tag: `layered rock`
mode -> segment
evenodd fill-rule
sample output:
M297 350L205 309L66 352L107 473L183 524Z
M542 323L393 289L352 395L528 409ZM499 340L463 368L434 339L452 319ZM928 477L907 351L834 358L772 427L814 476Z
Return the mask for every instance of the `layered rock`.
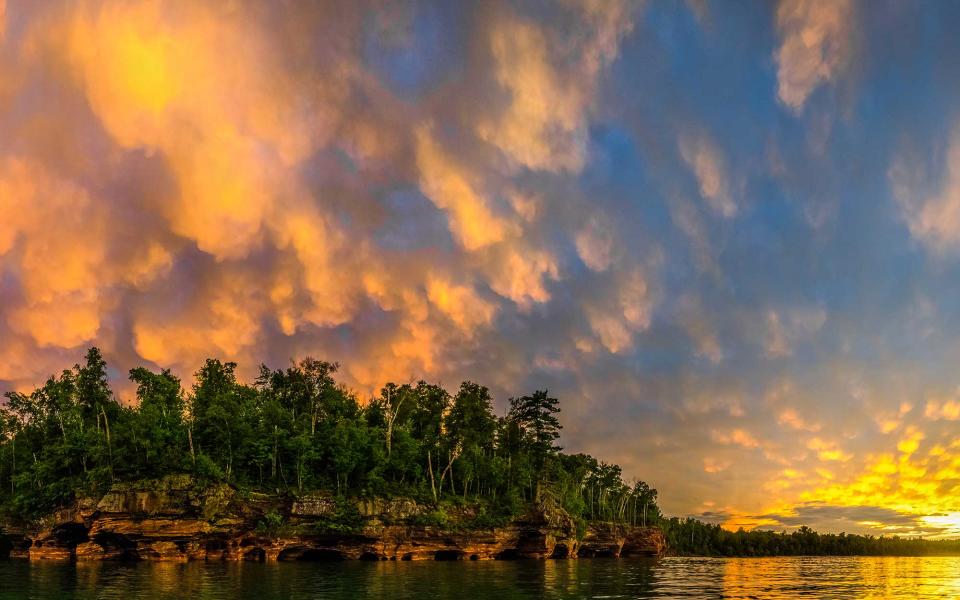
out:
M198 489L189 477L171 477L157 481L118 485L97 500L84 499L34 525L3 524L0 551L12 557L40 560L149 560L153 561L226 560L468 560L594 556L661 555L667 548L662 534L657 528L639 528L613 524L590 525L580 540L575 522L560 509L541 506L501 527L472 528L473 509L465 508L444 526L414 524L426 520L432 508L408 499L371 499L354 501L349 507L359 520L350 528L331 520L343 507L332 497L320 493L288 499L260 494L241 495L229 485Z
M580 545L579 556L590 557L660 556L667 551L666 539L658 528L646 527L633 527L620 524L608 523L601 523L589 527Z

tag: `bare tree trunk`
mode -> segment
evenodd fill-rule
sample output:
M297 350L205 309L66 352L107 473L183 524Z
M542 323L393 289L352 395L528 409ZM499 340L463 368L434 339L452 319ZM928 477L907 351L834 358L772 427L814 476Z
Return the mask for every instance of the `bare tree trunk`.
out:
M272 457L271 468L271 480L275 482L276 476L278 447L277 426L274 424L273 433L274 441Z
M391 392L388 387L387 394L387 413L386 415L387 419L386 446L388 455L388 459L390 458L392 449L392 431L394 419L394 413L391 401Z
M459 455L459 450L456 449L448 454L448 463L447 465L441 474L438 487L442 491L443 487L443 483L446 476L449 471L452 482L453 478L452 467L455 460ZM452 493L456 493L455 491Z
M283 468L282 461L281 459L278 463L278 468L285 487L289 489L289 484L288 484Z
M193 442L192 437L192 425L188 427L188 440L190 453L193 464L195 467L196 461Z
M112 446L111 436L108 417L102 406L101 409L104 419L104 423L107 442L108 446L109 468L111 482L115 481L114 480Z
M228 457L226 467L226 474L228 481L232 475L232 463L233 459L232 444L232 437L229 430L230 424L225 418L225 428L227 432Z
M431 456L432 454L432 450L428 450L428 469L430 477L431 489L433 497L435 504L438 500L436 488Z

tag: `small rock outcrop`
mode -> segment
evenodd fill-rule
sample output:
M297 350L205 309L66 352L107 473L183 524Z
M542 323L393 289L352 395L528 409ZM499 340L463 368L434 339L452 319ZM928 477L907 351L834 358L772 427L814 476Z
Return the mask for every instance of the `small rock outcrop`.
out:
M350 501L349 510L356 518L348 527L334 518L345 502L320 493L287 498L253 493L243 495L227 485L199 488L189 476L176 476L154 481L116 485L99 499L83 499L35 524L0 523L0 554L35 560L125 560L173 561L276 560L322 561L345 560L476 560L534 558L616 557L632 555L659 556L667 549L661 530L605 523L590 525L580 537L575 522L561 510L540 506L502 526L482 528L471 526L474 515L468 507L449 524L425 526L432 508L409 499L365 499Z

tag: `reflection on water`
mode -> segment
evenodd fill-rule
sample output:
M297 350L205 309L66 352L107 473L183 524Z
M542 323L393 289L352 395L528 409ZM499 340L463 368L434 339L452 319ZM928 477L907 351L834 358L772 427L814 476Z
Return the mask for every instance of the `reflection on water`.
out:
M787 557L758 559L666 558L658 561L638 559L599 559L546 561L326 563L121 564L0 561L0 598L97 598L130 600L143 597L158 600L188 598L195 600L222 598L395 598L399 599L448 598L504 600L508 598L819 598L960 598L960 558L932 558Z

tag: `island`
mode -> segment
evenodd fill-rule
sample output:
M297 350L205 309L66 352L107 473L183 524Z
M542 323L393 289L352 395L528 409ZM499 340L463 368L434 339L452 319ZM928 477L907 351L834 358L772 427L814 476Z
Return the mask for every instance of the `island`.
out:
M508 399L505 415L496 416L488 387L464 381L454 394L431 382L389 383L367 402L335 379L339 365L306 357L281 370L262 366L252 385L238 380L235 363L208 358L188 391L170 370L131 369L128 376L136 399L122 403L111 390L106 363L98 348L91 348L81 363L52 377L30 393L8 392L0 409L0 557L64 560L253 561L563 559L571 558L682 555L747 556L820 554L837 555L958 555L960 541L816 533L804 526L792 532L730 530L692 518L664 517L657 503L658 492L642 480L624 481L621 468L585 454L567 454L557 444L561 430L559 401L544 390Z
M495 417L488 388L465 381L454 394L427 382L385 385L378 396L366 402L334 379L338 364L306 358L276 371L263 366L252 386L237 381L236 364L210 359L197 371L189 392L169 370L132 369L128 376L136 391L135 402L121 403L110 389L107 366L98 348L91 348L82 363L51 378L29 394L9 392L0 413L0 554L20 558L95 560L463 560L592 556L661 555L667 548L655 491L643 482L624 483L620 468L583 454L565 455L556 444L560 430L558 401L545 391L510 399L507 415Z

